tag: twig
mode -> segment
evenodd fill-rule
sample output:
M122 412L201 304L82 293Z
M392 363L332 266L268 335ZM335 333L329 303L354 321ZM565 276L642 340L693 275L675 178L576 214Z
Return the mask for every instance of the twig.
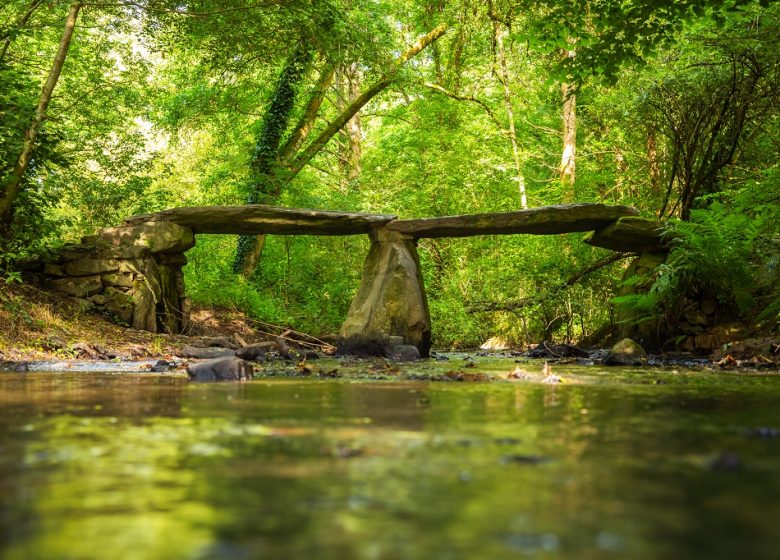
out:
M268 328L283 331L280 333L261 329L257 329L260 333L279 338L304 346L322 348L325 353L335 351L336 347L311 335L286 327L269 323L256 319L245 317L246 321ZM310 340L301 340L301 338Z

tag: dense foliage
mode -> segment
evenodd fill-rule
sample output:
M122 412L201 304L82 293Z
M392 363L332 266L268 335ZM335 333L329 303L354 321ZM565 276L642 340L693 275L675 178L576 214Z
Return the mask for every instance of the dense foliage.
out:
M249 200L298 207L392 213L404 218L519 209L523 187L530 206L595 201L635 205L644 215L671 218L675 247L647 297L627 301L647 315L665 316L671 333L679 300L711 292L729 316L777 325L780 311L777 275L780 195L777 159L780 130L780 9L757 2L688 0L681 2L470 0L283 1L121 0L108 4L85 4L10 219L1 223L0 268L8 274L16 260L119 222L124 216L182 205L241 204ZM610 304L629 261L580 243L580 235L549 237L512 236L421 241L419 247L438 346L473 346L496 334L521 343L547 338L577 340L598 336L613 319ZM235 237L204 236L188 254L188 294L199 302L241 307L263 320L319 333L338 330L357 286L368 242L365 238L277 237L245 240L261 260L244 275L234 274ZM0 189L6 189L60 41L69 2L13 0L0 5ZM561 155L576 138L576 167L564 172ZM576 131L562 116L576 96Z

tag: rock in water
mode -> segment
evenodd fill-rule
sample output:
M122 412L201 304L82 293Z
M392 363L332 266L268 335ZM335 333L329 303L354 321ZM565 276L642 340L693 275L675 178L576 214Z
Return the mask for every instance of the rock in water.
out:
M399 344L401 345L396 345L390 348L388 352L388 356L392 361L401 362L408 362L420 360L420 353L417 347L413 345Z
M603 361L603 365L642 365L647 359L647 355L644 349L636 342L629 338L625 338L613 346Z
M254 373L253 366L248 362L236 357L225 357L194 364L190 364L187 368L187 373L192 381L241 381L251 379Z
M585 358L589 358L589 353L579 347L567 344L561 344L557 345L544 341L528 352L528 356L534 358L565 358L570 357Z
M741 457L734 453L728 452L724 452L719 455L708 462L708 469L715 472L739 472L743 470L744 466Z
M269 349L269 343L261 343L257 344L247 345L235 351L237 357L250 361L264 362L266 353Z
M233 357L236 353L234 350L225 348L215 347L198 347L187 345L182 348L178 353L179 356L184 358L201 359L211 359L227 357Z
M168 372L173 364L168 362L164 360L158 360L150 369L151 372L159 373L163 373Z

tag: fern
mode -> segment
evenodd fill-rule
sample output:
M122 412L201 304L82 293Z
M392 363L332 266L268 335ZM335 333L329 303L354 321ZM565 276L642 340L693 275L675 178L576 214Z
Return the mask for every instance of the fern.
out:
M691 295L706 293L715 297L719 303L741 314L747 313L753 303L752 287L754 282L755 269L753 263L754 246L763 226L763 222L747 215L729 212L721 203L714 203L710 208L691 211L691 220L687 222L677 222L674 227L675 236L672 249L667 260L668 273L676 277L674 282L666 286L653 286L658 290L681 289ZM659 281L666 275L662 274Z
M631 277L623 285L634 293L618 297L612 300L636 325L653 319L661 324L673 335L685 302L709 296L718 302L721 314L745 320L772 321L780 327L780 255L779 218L776 204L758 202L774 190L770 188L735 191L722 198L730 203L714 202L707 208L693 210L689 221L677 221L667 225L667 234L671 240L672 248L665 263L655 269L649 278Z

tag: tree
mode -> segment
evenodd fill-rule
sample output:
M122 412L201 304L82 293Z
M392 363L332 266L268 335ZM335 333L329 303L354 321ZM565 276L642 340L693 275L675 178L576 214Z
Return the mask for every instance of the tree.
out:
M9 176L3 178L2 183L3 190L0 196L0 229L7 231L10 227L14 206L31 159L39 131L47 114L47 110L67 57L79 13L84 5L80 1L71 5L65 23L65 27L53 62L47 78L43 86L35 113L31 123L25 132L22 150Z
M516 175L521 206L524 209L528 208L524 176L519 152L512 101L510 85L510 79L505 53L503 36L504 32L501 25L500 21L494 20L494 35L496 46L496 55L498 59L498 78L502 85L504 94L504 104L507 115L508 129L508 134L511 146Z
M32 0L29 4L13 23L8 28L0 30L0 42L0 66L4 63L8 50L17 34L27 25L33 15L43 4L43 0Z
M304 147L301 130L307 127L308 121L316 117L317 111L305 111L311 117L298 124L302 127L291 133L291 138L296 138L295 143L301 146L295 151L288 145L282 154L277 154L278 161L273 169L268 168L270 176L265 184L274 186L274 193L277 197L283 188L293 180L300 172L328 143L331 139L345 127L366 104L392 84L399 72L408 61L442 36L446 32L447 26L442 24L421 37L404 51L397 58L381 76L351 102L332 120L327 124L323 130ZM262 246L256 238L252 242L249 236L241 236L239 240L233 270L248 272L254 269L259 252L255 249ZM276 130L283 131L287 124L281 115L276 115L271 111L273 100L268 111L268 126ZM306 106L311 109L320 106L321 89L316 89ZM280 87L284 80L280 79Z

